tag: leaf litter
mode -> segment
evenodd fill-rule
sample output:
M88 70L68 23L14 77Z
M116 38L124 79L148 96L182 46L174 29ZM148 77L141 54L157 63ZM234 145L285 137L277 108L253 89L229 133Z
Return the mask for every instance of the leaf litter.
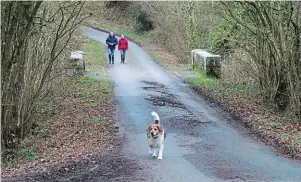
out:
M26 140L24 142L25 147L32 147L37 155L30 161L20 161L18 165L7 167L2 167L2 181L59 181L63 180L72 181L80 181L84 180L99 181L123 181L131 177L133 172L139 168L134 161L120 154L120 150L122 147L122 136L116 130L113 117L114 109L114 99L112 95L112 85L106 79L92 79L85 77L75 79L70 93L65 93L65 97L55 115L51 118L53 122L43 129L50 133L41 137L40 141Z

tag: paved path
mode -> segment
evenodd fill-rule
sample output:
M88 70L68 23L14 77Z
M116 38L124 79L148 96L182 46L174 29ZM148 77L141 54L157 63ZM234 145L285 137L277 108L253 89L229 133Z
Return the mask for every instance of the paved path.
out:
M162 68L152 60L148 53L134 43L130 42L130 49L127 53L125 64L120 64L120 53L116 52L116 63L108 68L108 73L115 86L115 94L117 101L115 118L121 127L125 142L123 154L136 160L142 169L132 176L132 181L159 181L186 182L200 181L204 182L215 181L301 181L301 164L277 155L271 149L260 142L253 136L249 135L245 129L233 121L217 108L212 107L183 83L182 79L171 72ZM153 119L150 114L153 110L159 113L167 134L167 139L164 152L163 161L151 159L148 153L146 134L146 129ZM108 34L89 28L85 28L85 35L104 44Z

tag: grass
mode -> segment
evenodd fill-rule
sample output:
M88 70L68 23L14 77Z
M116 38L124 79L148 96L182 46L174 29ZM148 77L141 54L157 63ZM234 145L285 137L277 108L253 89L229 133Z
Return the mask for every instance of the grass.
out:
M101 70L101 66L103 62L104 57L103 56L104 48L99 42L93 41L90 39L84 39L83 49L85 54L85 61L87 69L87 70L92 71L97 71ZM96 64L96 68L95 66Z
M283 127L282 123L272 122L265 122L264 125L267 126L274 128L281 129Z
M77 86L81 86L82 88L82 85L84 89L89 89L84 86L90 87L93 86L93 87L98 85L99 84L99 80L97 78L89 77L80 77L74 80L74 84Z
M150 54L153 59L160 63L166 63L168 60L165 58L161 57L158 53L154 51L150 51Z
M88 96L103 96L103 94L107 94L107 96L111 96L112 91L112 87L111 83L107 78L107 73L105 67L103 66L104 54L104 46L102 46L99 42L91 40L92 39L85 39L83 46L83 49L86 54L85 59L86 64L87 62L87 71L92 72L98 72L102 75L100 80L96 79L97 78L86 77L82 78L81 83L82 81L83 86L87 87L87 88L92 85L87 85L87 83L96 84L92 87L98 86L103 88L105 92L100 92L94 89L89 89L84 92ZM96 105L89 101L88 105L93 106L91 105Z
M98 72L98 73L102 71L102 68L98 67L91 67L93 68L88 68L87 71L92 72Z
M84 92L86 97L99 97L103 96L103 92L99 91L88 90L84 90L86 91Z
M28 147L28 148L26 147L21 149L17 152L17 155L21 157L22 158L27 158L27 160L31 160L37 155L36 153L32 148Z
M287 139L292 138L295 143L301 143L301 137L296 135L292 135L294 136L284 133L283 133L279 135L281 136L279 137Z
M110 83L107 79L101 78L103 79L99 79L92 77L81 77L75 80L74 81L73 88L74 90L78 90L83 93L86 99L85 104L86 107L93 107L97 106L102 103L100 102L102 101L110 99L111 93L112 93L112 89Z
M80 78L77 82L77 85L80 85L81 88L84 88L84 92L85 96L90 99L85 103L86 108L87 107L94 107L102 103L100 102L106 100L110 99L112 92L112 87L111 82L107 79L107 75L105 67L103 66L104 54L104 46L103 46L98 42L94 41L90 39L85 39L85 43L83 45L83 49L86 54L85 61L86 59L87 71L92 72L98 72L101 74L101 78L88 77L84 77Z
M105 92L108 96L111 96L113 90L112 89L112 85L110 80L106 78L109 76L107 76L107 72L106 69L103 68L102 70L102 74L103 76L101 80L102 80L103 87Z
M212 77L208 77L205 73L205 72L201 70L197 67L193 69L201 75L200 77L187 78L187 81L194 85L199 86L200 86L209 90L210 91L214 92L219 93L218 89L222 89L221 86L220 81Z
M34 150L33 148L29 147L25 147L23 143L21 143L19 149L14 151L10 151L9 154L4 155L6 156L2 156L1 165L1 167L13 167L17 165L22 161L31 161L37 154Z
M279 137L284 138L289 138L289 135L285 133L283 133L279 135L281 136Z
M12 160L14 161L5 161L3 162L2 160L1 164L1 167L14 167L18 165L20 163L16 160Z
M43 138L41 134L40 133L36 135L31 135L27 138L30 140L36 142L42 142L43 140Z
M297 143L301 143L301 137L300 137L296 135L294 137L293 135L293 140Z
M112 89L111 82L109 80L105 79L103 79L102 83L103 81L103 86L105 87L103 87L106 94L108 94L110 97L112 93Z
M98 123L104 123L106 121L104 117L100 116L96 116L98 117L92 117L89 121L89 123L97 124Z
M50 107L54 105L54 101L49 99L44 99L40 101L39 104L40 106L45 107Z
M180 69L169 65L168 64L168 60L165 58L161 56L155 51L149 51L149 53L153 60L154 60L162 66L167 69L174 70L178 70Z
M250 86L237 83L232 83L226 82L222 80L207 76L204 71L201 71L197 69L195 71L199 72L201 75L200 77L190 78L187 79L187 81L195 85L206 89L218 95L224 95L224 94L243 98L254 101L258 103L262 102L263 98L262 99L263 95L256 87L252 87Z
M85 103L86 108L87 107L95 107L99 105L99 103L97 101L91 100Z
M210 90L212 90L219 86L218 84L220 83L216 80L216 79L208 77L204 75L201 75L203 76L192 78L188 78L188 81L193 84L195 85L202 86Z

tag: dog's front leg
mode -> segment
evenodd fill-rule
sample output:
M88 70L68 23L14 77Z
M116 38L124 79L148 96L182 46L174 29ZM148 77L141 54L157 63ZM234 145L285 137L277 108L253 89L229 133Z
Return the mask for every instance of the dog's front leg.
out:
M152 157L153 153L153 148L149 147L149 153Z
M160 147L159 152L158 159L161 160L162 160L163 152L164 147L163 143Z
M158 149L159 148L153 148L152 150L153 154L152 152L152 157L155 157L153 158L157 157Z

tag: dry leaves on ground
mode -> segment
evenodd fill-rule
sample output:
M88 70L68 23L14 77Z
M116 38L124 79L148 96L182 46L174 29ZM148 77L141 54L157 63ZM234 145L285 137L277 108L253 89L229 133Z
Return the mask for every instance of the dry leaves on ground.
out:
M278 150L283 154L296 159L301 159L301 122L290 122L284 117L270 109L265 108L249 100L229 95L225 95L222 96L213 92L208 91L207 89L195 86L191 86L202 95L210 102L216 103L220 106L226 111L233 117L247 126L252 132L257 134L265 143L274 147Z
M81 92L77 92L71 94L65 99L55 120L47 129L52 132L52 135L43 138L41 142L32 143L33 141L29 140L25 141L25 146L32 146L37 153L37 155L30 163L22 164L12 168L3 168L3 175L12 174L12 173L24 171L28 169L33 170L38 170L40 165L47 167L65 161L77 159L86 158L90 155L97 153L105 153L113 149L116 142L120 142L111 134L114 133L113 122L113 101L100 103L100 97L87 97ZM86 104L92 99L95 101L99 100L98 106L90 106ZM99 89L102 90L101 86Z

